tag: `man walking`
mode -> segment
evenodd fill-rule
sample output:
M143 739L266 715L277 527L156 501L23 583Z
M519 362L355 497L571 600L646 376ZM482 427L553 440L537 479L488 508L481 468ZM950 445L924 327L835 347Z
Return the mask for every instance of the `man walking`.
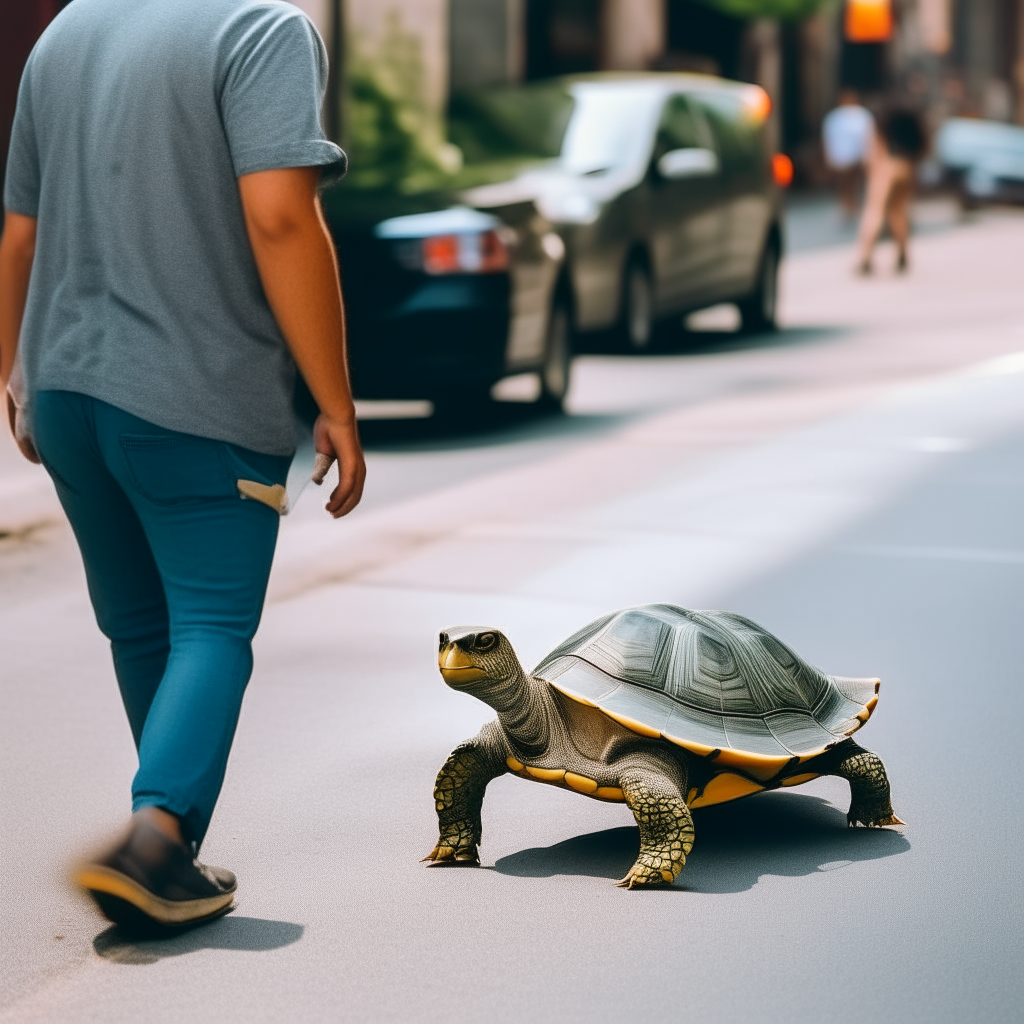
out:
M21 83L4 188L5 222L0 248L0 381L6 389L18 363L24 376L7 401L20 451L50 473L81 550L98 626L110 640L117 679L139 756L129 829L106 853L78 869L77 879L113 921L190 925L228 910L237 883L230 871L203 866L195 859L215 808L252 662L251 643L261 613L294 442L291 400L296 364L322 410L315 429L316 450L339 461L339 482L326 506L335 517L347 514L360 500L365 472L347 374L343 314L336 262L316 197L321 178L344 172L345 156L323 135L319 115L327 74L325 46L304 14L279 0L74 0L47 29L29 59Z
M822 128L822 141L826 164L835 176L837 182L840 204L845 216L850 221L857 215L858 194L869 149L874 122L871 113L860 104L856 91L844 88L840 93L838 105L824 117Z

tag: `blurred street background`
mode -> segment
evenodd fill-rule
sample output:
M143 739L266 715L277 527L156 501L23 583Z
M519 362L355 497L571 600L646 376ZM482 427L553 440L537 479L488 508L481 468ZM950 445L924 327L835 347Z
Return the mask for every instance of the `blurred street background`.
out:
M594 72L703 72L759 86L772 100L763 127L769 152L791 157L794 181L777 205L782 257L775 322L750 330L739 303L719 302L662 318L640 346L616 329L571 329L571 375L557 401L538 402L548 368L504 367L491 399L449 408L440 392L366 396L359 405L369 471L363 504L342 523L322 513L327 487L299 489L311 454L299 451L251 681L223 796L202 853L239 874L238 909L212 925L173 939L144 941L121 935L63 883L69 860L122 823L135 759L104 641L95 628L78 554L47 477L0 438L0 1021L623 1021L629 1019L878 1022L1021 1021L1024 1002L1019 730L1024 710L1019 634L1024 585L1024 214L993 186L1017 180L1010 156L975 173L931 150L918 169L910 272L897 275L892 240L882 240L873 276L854 275L856 223L841 211L821 148L821 122L845 86L873 113L895 99L919 111L933 139L951 118L1010 129L1024 121L1024 0L367 0L302 0L334 62L324 118L353 156L351 196L399 195L402 215L449 215L437 174L471 188L469 147L453 141L453 96ZM756 619L826 671L884 681L862 742L885 758L904 830L846 830L848 787L836 778L696 812L697 845L676 885L631 893L613 887L634 858L638 835L627 810L505 777L488 789L480 871L422 866L436 836L432 782L447 753L491 716L486 706L446 689L436 670L436 631L462 621L501 627L529 667L584 622L616 607L657 601L732 609ZM3 126L8 129L19 60L61 5L39 1L3 13ZM556 283L580 238L547 215L537 231Z
M388 118L436 152L445 142L445 114L451 97L463 90L595 71L679 70L703 72L760 84L774 100L771 124L775 145L793 157L798 185L827 181L820 145L821 122L844 86L856 89L870 105L897 94L915 99L925 111L933 131L949 116L1024 123L1024 6L1020 0L682 0L303 0L298 5L313 19L328 47L334 76L324 115L331 132L352 150L356 167L362 151L381 145ZM27 0L5 6L0 55L0 127L4 157L21 65L36 37L68 0Z

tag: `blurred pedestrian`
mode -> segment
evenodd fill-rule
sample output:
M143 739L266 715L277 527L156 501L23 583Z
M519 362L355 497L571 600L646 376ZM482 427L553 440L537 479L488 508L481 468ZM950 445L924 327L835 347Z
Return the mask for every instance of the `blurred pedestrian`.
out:
M910 228L910 209L918 165L927 150L925 129L920 115L911 110L894 108L883 116L873 137L867 171L867 192L859 230L859 255L858 272L866 275L872 272L873 250L884 223L887 222L897 246L896 270L904 273L908 267L908 247Z
M849 221L857 215L859 193L874 127L874 121L870 112L860 104L857 92L851 89L843 89L840 94L837 107L825 116L822 126L822 140L826 164L834 174L837 184L841 208Z
M0 382L6 390L17 361L24 384L8 395L9 415L21 453L48 469L79 544L98 625L110 640L117 679L138 754L129 828L107 851L79 868L76 878L113 921L178 926L212 918L231 907L235 876L195 860L220 791L252 660L251 642L261 614L294 445L292 394L296 364L322 410L314 431L321 472L337 457L340 477L326 508L343 516L359 502L365 472L347 374L343 312L336 262L316 196L322 172L342 174L346 157L323 134L319 113L326 86L326 50L312 23L295 6L269 0L75 0L53 20L29 58L20 87L4 191L5 221L0 248Z

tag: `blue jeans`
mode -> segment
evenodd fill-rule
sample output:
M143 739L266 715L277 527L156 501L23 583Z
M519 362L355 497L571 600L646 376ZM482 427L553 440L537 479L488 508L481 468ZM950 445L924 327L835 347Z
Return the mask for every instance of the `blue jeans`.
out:
M79 543L98 627L110 639L116 676L138 752L139 767L132 786L133 810L155 805L180 817L186 837L199 846L206 832L221 787L243 697L252 669L251 641L259 623L278 531L279 514L263 503L240 498L236 482L241 478L272 485L285 482L291 457L268 456L222 442L163 429L98 400L73 392L45 391L33 397L33 437Z

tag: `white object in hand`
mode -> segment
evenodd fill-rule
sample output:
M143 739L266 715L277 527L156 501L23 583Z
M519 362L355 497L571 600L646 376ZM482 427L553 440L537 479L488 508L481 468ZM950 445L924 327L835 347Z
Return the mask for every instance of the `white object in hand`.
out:
M335 461L335 457L317 451L315 458L314 466L311 479L318 486L322 484L330 468Z

